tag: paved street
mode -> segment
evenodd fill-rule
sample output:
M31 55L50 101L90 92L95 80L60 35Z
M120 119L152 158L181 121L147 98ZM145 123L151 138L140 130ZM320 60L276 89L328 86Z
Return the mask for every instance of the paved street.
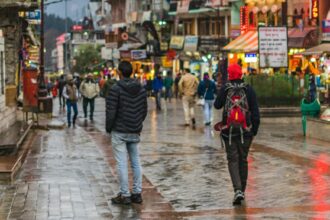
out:
M301 136L301 127L299 123L275 124L262 124L249 156L249 175L246 204L234 209L231 204L233 193L224 150L221 146L218 135L203 125L201 108L197 108L197 128L194 130L184 127L183 112L180 102L167 103L161 112L156 112L153 100L149 100L149 112L142 135L141 154L144 174L143 187L144 204L130 207L114 206L108 200L118 192L115 165L111 150L109 137L104 130L105 122L104 103L103 99L98 99L94 123L80 117L77 128L67 128L62 130L34 131L25 143L32 148L20 173L13 185L1 184L1 192L0 219L7 219L77 219L187 219L330 219L330 148L329 143L313 140L304 140ZM58 112L57 99L55 112L60 120L65 120L65 114ZM217 110L214 114L215 122L220 114Z

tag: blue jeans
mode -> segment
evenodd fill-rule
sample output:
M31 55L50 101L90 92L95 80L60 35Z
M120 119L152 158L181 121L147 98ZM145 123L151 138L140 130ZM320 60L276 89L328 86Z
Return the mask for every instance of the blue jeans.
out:
M169 99L169 101L171 101L172 95L172 88L171 87L169 88L165 88L165 100Z
M122 195L126 197L130 196L129 184L128 177L128 167L127 152L131 163L131 167L133 172L133 186L132 193L137 194L142 192L142 169L140 163L138 144L140 141L140 135L136 134L121 133L113 131L111 135L113 153L116 161L118 174L120 183L120 190Z
M205 104L203 109L204 111L204 121L205 123L209 123L211 122L212 112L213 100L205 100Z
M78 113L78 111L77 102L73 102L69 100L66 100L67 110L67 121L70 126L71 124L71 108L73 108L74 114L73 119L73 123L75 123Z
M161 108L161 100L162 90L156 90L155 92L156 106L159 111Z

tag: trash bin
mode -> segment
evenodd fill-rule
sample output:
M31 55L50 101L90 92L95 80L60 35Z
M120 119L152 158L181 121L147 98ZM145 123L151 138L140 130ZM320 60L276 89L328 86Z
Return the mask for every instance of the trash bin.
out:
M318 99L315 99L314 102L310 103L307 103L305 99L302 99L301 104L302 120L302 124L303 132L304 136L306 136L307 122L307 118L308 116L313 117L318 117L320 113L321 107L320 103Z

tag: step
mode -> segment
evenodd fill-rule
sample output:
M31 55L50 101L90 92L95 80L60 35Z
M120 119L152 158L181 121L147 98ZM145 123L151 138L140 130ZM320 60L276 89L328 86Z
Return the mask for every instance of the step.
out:
M17 121L17 122L4 132L0 134L0 151L5 151L9 153L16 151L22 143L25 138L30 130L32 126L32 123L28 124L24 122L20 121Z
M0 152L3 154L0 157L0 181L3 182L9 182L7 181L13 182L14 178L19 171L24 162L28 152L28 145L23 145L23 140L27 137L32 126L32 123L28 124L18 121L6 131L0 134Z
M19 171L24 162L27 155L28 149L22 149L15 155L10 156L8 155L4 156L0 156L0 181L3 182L12 182Z

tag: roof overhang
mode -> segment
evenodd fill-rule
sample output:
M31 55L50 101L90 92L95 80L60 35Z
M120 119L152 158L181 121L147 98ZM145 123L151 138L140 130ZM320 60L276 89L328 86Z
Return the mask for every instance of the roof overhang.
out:
M18 1L8 0L4 0L4 2L2 1L0 5L0 10L5 8L9 8L17 10L31 10L39 8L39 6L37 2L35 1Z

